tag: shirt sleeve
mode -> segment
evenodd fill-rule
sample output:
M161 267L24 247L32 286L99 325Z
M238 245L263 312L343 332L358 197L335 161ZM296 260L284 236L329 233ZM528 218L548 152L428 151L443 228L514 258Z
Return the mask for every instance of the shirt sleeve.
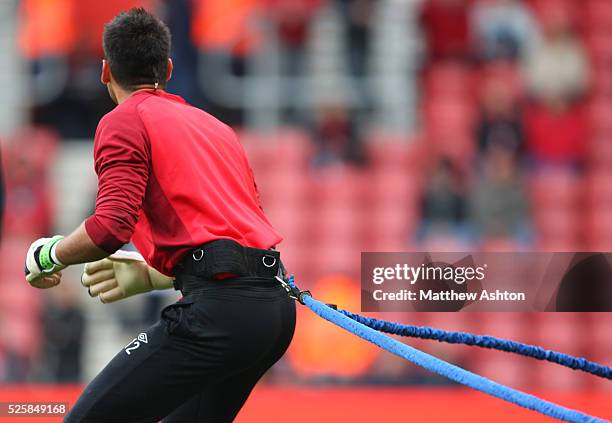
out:
M85 221L85 228L89 236L98 247L111 254L130 241L140 213L148 181L150 168L150 148L144 126L137 114L119 113L111 113L102 119L97 129L94 144L94 164L98 180L98 188L95 213Z

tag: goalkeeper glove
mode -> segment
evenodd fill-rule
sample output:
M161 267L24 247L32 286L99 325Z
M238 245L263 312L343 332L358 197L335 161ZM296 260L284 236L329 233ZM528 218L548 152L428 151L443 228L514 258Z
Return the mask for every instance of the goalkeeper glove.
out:
M139 254L119 250L107 258L94 262L86 264L81 280L83 285L88 288L89 295L93 297L98 296L103 303L114 302L135 295L155 290L167 289L173 286L173 278L164 275L147 265Z
M58 273L66 267L57 258L55 253L57 245L64 238L60 234L50 238L41 238L33 242L29 248L26 256L25 265L25 272L26 280L33 286L40 288L47 288L56 285L57 283L51 285L41 282L46 279L55 280L57 278L47 278L50 276ZM59 284L59 279L57 281Z

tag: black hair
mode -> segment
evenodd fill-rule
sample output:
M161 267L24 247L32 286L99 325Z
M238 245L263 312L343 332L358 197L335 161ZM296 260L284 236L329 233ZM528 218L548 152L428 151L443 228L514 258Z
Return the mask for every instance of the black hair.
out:
M138 85L158 83L163 86L166 80L168 58L170 54L171 36L168 27L160 20L142 8L133 8L119 14L104 26L103 45L104 53L114 79L119 85L126 89L130 89Z

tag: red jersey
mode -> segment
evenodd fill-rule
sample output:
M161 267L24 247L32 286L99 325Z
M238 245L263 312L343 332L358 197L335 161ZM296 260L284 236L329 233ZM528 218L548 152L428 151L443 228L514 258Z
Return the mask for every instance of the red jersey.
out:
M283 239L272 226L261 208L253 174L244 151L232 129L204 111L189 105L180 97L158 90L141 90L136 92L101 119L96 132L94 143L95 170L98 176L98 189L95 214L85 221L85 228L94 243L107 252L112 253L131 240L150 265L166 275L172 275L172 269L190 249L216 239L232 239L245 246L257 248L271 248Z

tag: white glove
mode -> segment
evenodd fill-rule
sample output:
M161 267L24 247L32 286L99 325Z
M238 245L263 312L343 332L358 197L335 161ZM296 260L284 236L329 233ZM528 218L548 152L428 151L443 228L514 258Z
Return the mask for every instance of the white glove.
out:
M48 288L59 284L59 272L66 267L56 257L55 251L58 244L63 238L60 234L50 238L40 238L32 243L27 252L25 263L25 272L26 280L33 286L40 288Z
M86 264L81 280L83 285L88 288L89 295L93 297L98 296L103 303L108 303L120 300L135 295L151 291L171 288L173 279L148 266L138 253L123 251L119 250L114 254L104 259Z

